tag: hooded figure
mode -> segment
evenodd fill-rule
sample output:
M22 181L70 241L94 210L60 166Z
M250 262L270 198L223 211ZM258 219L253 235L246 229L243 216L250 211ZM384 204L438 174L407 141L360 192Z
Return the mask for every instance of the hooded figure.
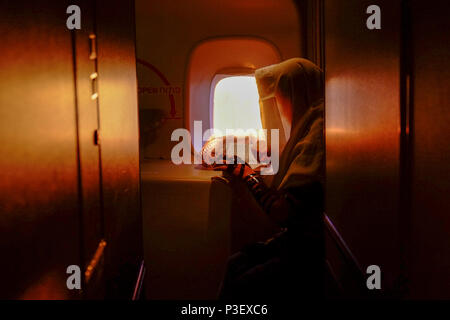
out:
M291 291L295 290L295 296L322 297L324 266L323 222L323 187L324 171L323 106L324 87L322 70L306 59L294 58L278 64L256 70L255 75L260 97L260 105L262 124L265 129L280 129L280 158L279 169L269 185L247 165L237 164L226 171L233 179L244 182L265 213L283 228L282 232L264 243L258 243L247 247L230 258L225 278L222 284L220 297L224 299L237 298L286 298L293 297Z
M277 189L287 188L302 185L314 181L323 182L324 158L323 127L323 96L324 88L322 72L317 66L308 60L299 58L293 58L278 64L256 70L255 75L260 98L262 124L265 129L280 129L280 160L279 169L271 185Z

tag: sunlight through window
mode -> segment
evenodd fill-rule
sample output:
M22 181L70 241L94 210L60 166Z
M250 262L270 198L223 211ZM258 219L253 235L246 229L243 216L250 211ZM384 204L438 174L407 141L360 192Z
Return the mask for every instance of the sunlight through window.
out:
M242 129L244 130L253 129L257 131L262 128L259 103L259 96L256 83L254 76L246 76L231 76L225 77L218 81L214 89L212 110L213 116L213 125L214 129L219 129L224 135L227 129Z

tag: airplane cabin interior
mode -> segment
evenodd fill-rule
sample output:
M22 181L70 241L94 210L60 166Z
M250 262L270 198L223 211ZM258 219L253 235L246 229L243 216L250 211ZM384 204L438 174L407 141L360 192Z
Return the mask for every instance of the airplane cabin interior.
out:
M266 278L254 268L237 280L229 272L241 263L232 257L263 253L272 237L303 242L298 247L288 244L288 275L298 277L298 292L320 291L323 299L450 299L450 191L449 102L448 1L395 0L194 0L130 0L24 1L0 1L0 245L2 253L0 299L39 300L216 300L226 295L265 296L259 287L284 274L283 253ZM241 145L249 148L244 158L227 156ZM264 165L251 165L253 145L259 151L257 158ZM225 164L205 164L205 153ZM320 281L301 286L315 277L320 273ZM272 212L281 212L282 218L273 219ZM227 148L218 157L218 146ZM272 291L285 288L276 283Z

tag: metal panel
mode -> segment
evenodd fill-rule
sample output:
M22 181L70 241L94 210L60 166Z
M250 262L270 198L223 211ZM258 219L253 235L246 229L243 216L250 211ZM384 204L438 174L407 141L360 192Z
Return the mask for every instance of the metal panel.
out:
M325 2L326 123L327 181L326 212L349 246L364 270L369 265L375 264L380 266L382 271L382 287L390 287L399 274L400 252L398 234L399 226L399 166L400 94L399 88L400 52L400 1L377 1L382 10L382 30L367 30L366 25L366 8L372 3L368 1L344 1L330 0Z
M83 272L87 268L103 236L103 219L101 207L101 188L100 181L99 148L95 142L95 131L98 127L98 120L97 99L92 99L96 89L96 68L95 49L95 40L94 19L95 1L89 0L78 1L82 14L82 28L75 31L75 55L77 102L77 120L79 136L80 160L80 178L82 193L81 203L82 211L82 246ZM101 276L103 264L99 263L93 273L93 277L84 286L88 297L100 297L105 294L100 292L103 288ZM92 291L96 289L96 294Z
M66 27L66 8L70 3L63 1L52 2L4 1L0 3L0 51L2 56L0 60L0 215L0 251L2 255L0 266L1 297L6 298L59 299L77 296L66 288L66 266L79 263L79 232L77 146L75 103L71 32Z
M136 72L134 7L134 1L108 1L98 0L96 17L97 29L98 63L99 83L98 81L100 128L100 146L101 150L105 223L105 236L108 244L105 250L105 261L108 277L124 279L110 284L108 295L116 297L120 294L131 299L135 285L129 281L138 277L139 265L142 258L142 224L140 210L139 185L139 139Z
M450 205L448 193L450 189L450 133L448 128L450 123L449 100L450 94L448 82L450 78L449 52L448 35L450 31L450 21L448 17L448 1L435 1L431 2L411 1L413 72L412 95L414 103L413 128L413 159L412 212L411 233L412 237L411 248L411 290L413 298L450 298L450 221L449 217Z

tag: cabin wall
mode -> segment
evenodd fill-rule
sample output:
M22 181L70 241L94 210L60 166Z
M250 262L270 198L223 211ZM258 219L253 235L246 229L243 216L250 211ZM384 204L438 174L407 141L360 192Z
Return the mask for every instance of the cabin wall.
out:
M350 296L363 296L368 293L365 283L367 266L374 264L381 267L382 290L381 295L385 297L428 298L449 298L450 245L449 241L450 223L448 216L449 163L448 131L449 113L445 110L448 105L448 46L445 39L449 31L446 0L428 3L421 1L378 1L381 11L381 30L369 30L365 27L367 6L373 3L366 1L330 1L325 1L324 13L325 23L326 132L327 187L326 202L327 226L337 241L329 245L327 256L337 279Z
M1 298L40 299L103 298L107 295L116 298L131 298L142 254L139 186L138 121L134 34L134 7L132 2L112 2L79 0L82 19L81 30L71 31L66 27L66 9L71 3L65 1L32 3L28 1L1 2L0 7L0 49L2 53L0 85L0 245L3 259L0 265ZM81 266L82 290L68 290L66 268L71 265ZM89 280L85 273L97 251L99 259ZM92 85L91 74L98 73L97 86ZM96 46L90 46L90 35L96 35ZM102 252L101 241L106 240L106 246ZM91 98L95 92L99 98Z
M67 265L80 264L78 176L76 116L71 33L65 28L65 11L69 3L65 1L55 3L43 10L40 3L31 3L27 1L17 1L13 4L2 2L0 6L1 59L0 96L0 229L0 249L3 258L0 266L1 298L64 298L77 297L76 293L69 292L65 285Z
M136 65L134 5L133 1L109 0L96 0L96 10L98 45L98 65L99 81L98 85L99 99L100 135L103 204L104 216L104 228L105 238L109 240L109 248L105 253L106 276L110 280L107 286L107 296L113 298L123 298L130 299L133 293L139 265L143 259L142 244L142 220L140 200L139 135L139 125L137 103L137 86Z
M370 3L363 1L331 1L325 1L325 37L326 123L326 156L327 168L326 213L353 253L364 273L367 267L374 264L380 266L383 273L383 285L390 288L400 275L399 209L400 119L400 21L401 10L399 1L378 1L378 5L382 8L382 30L370 30L366 28L366 8Z
M436 1L428 4L421 1L411 1L410 10L411 22L410 49L413 54L410 62L412 79L410 96L413 104L412 112L410 115L411 131L413 135L411 143L412 172L411 207L411 222L409 255L410 263L409 275L410 281L410 297L415 298L450 299L450 220L449 216L450 206L448 192L450 188L450 134L448 128L450 121L450 114L448 109L450 93L448 82L450 75L448 35L450 31L450 22L448 18L448 1Z

